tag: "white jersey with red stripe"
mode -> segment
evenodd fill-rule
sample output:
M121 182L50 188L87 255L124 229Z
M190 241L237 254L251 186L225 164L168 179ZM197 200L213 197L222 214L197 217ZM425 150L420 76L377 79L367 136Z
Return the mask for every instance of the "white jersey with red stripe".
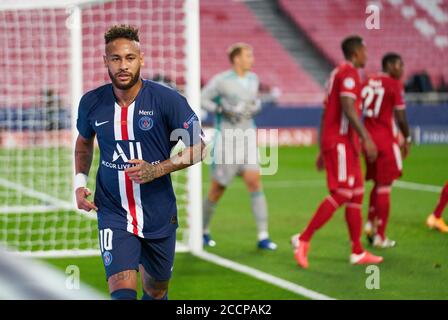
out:
M100 229L113 228L125 230L140 237L154 239L167 237L178 227L176 200L170 176L166 175L146 184L138 184L131 181L124 170L131 165L128 161L132 159L141 159L152 164L157 164L169 158L172 147L181 139L187 147L201 142L202 133L197 116L190 107L184 97L174 90L163 85L143 79L143 85L133 103L125 107L118 106L110 83L87 93L82 97L79 107L77 126L80 135L88 139L96 135L100 152L99 166L96 180L95 203L98 208L98 223Z

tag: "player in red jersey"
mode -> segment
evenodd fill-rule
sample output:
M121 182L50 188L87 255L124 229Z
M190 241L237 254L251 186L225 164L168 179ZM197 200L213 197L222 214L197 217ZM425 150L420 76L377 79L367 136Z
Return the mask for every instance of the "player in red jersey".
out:
M361 92L364 114L364 123L378 149L378 157L375 162L367 163L366 180L373 180L374 184L370 196L368 220L365 227L367 238L375 247L388 248L395 246L396 242L387 238L385 234L390 210L390 194L393 181L400 177L402 173L402 155L404 159L409 153L411 138L406 116L403 87L400 79L403 73L404 66L401 56L395 53L387 53L382 60L382 72L368 78ZM401 150L399 144L397 124L404 139Z
M330 194L321 203L315 214L304 231L298 235L294 235L291 240L295 250L294 254L297 262L302 268L308 268L307 254L312 236L320 228L330 219L338 208L345 205L345 215L349 230L352 246L352 253L349 260L353 264L376 264L382 262L383 258L375 256L364 250L361 244L362 216L361 212L364 187L359 155L361 147L357 136L361 137L364 148L370 160L374 161L377 154L375 145L360 120L361 108L360 90L361 86L357 69L364 67L367 58L365 46L361 37L357 36L350 36L342 41L342 49L346 61L337 67L331 74L327 89L328 93L322 118L320 134L320 146L321 150L317 162L318 170L325 168L327 175L327 183Z
M448 227L442 218L442 213L448 203L448 181L443 188L437 205L433 213L429 216L428 217L426 222L429 228L438 230L439 231L443 233L448 233Z

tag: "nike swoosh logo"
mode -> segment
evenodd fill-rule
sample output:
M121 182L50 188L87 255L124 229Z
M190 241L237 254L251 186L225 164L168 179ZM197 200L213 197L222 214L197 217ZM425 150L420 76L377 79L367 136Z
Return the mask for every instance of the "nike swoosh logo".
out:
M109 122L110 121L106 121L98 123L98 121L95 121L95 125L96 127L100 126Z

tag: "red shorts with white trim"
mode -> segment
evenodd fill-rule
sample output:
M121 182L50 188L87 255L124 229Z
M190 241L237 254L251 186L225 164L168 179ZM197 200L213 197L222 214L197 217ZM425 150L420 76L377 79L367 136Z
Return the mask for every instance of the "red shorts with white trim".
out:
M362 189L363 187L363 178L360 161L359 154L350 142L348 143L343 141L335 143L332 147L323 150L323 156L327 177L327 184L330 191L333 192L339 190L347 190Z
M366 175L366 180L372 180L378 183L383 184L392 184L393 181L401 177L402 173L402 160L400 148L396 141L391 142L391 141L386 142L374 138L374 141L377 146L378 152L378 156L376 160L372 163L366 162L366 166L367 170Z

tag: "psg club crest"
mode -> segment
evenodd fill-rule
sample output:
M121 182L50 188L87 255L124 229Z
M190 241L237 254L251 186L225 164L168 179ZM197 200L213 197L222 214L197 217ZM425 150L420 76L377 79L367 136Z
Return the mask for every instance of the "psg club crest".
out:
M113 259L112 255L109 251L105 251L103 254L103 259L105 266L109 266L112 262Z
M153 126L153 119L147 116L145 116L141 118L138 123L141 130L146 131L150 130Z

